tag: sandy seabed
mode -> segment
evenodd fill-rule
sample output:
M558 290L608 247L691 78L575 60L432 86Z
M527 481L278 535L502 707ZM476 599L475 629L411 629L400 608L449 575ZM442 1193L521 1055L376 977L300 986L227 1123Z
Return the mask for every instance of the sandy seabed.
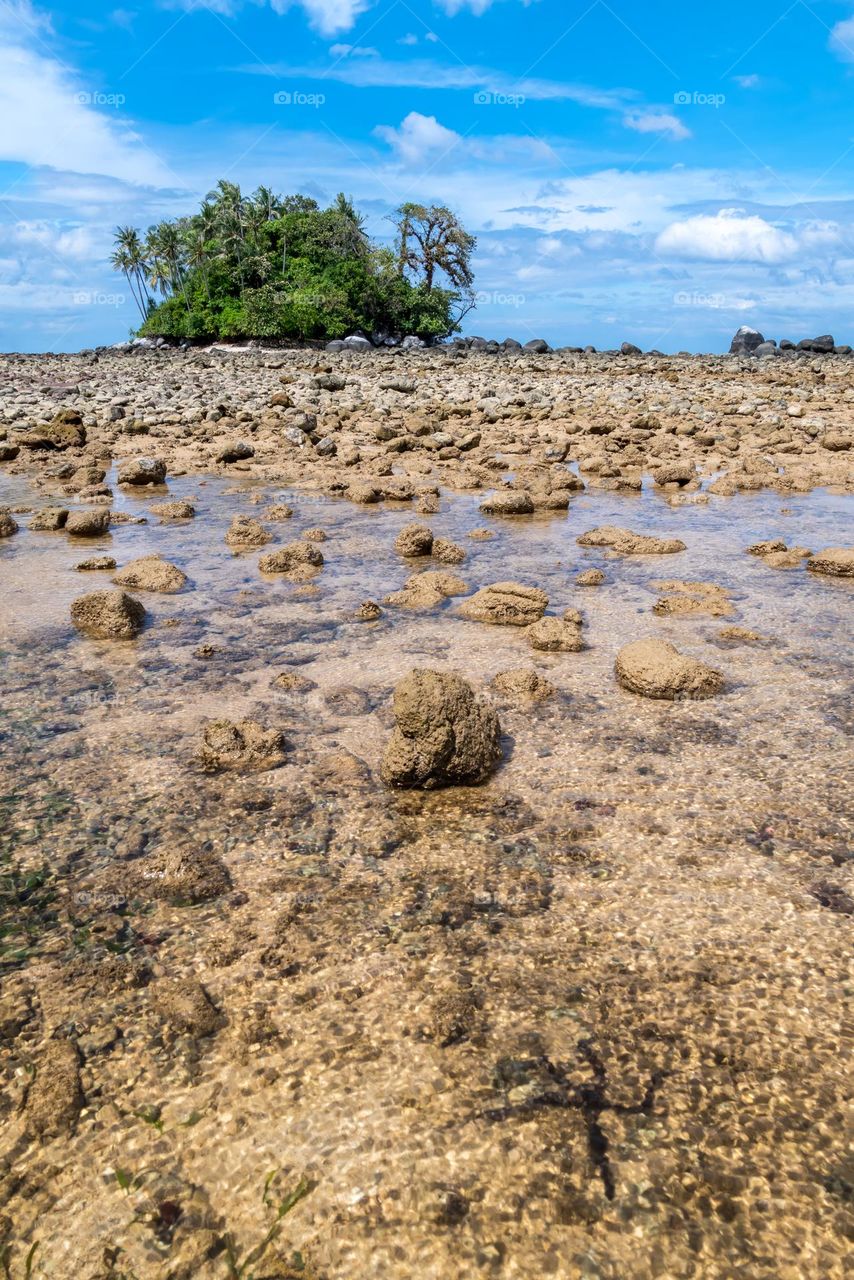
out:
M0 541L2 1196L0 1227L11 1277L42 1276L87 1280L281 1277L332 1280L574 1277L841 1280L851 1251L853 1175L845 1109L850 1092L851 888L851 579L809 572L806 553L783 569L744 549L765 539L812 551L853 542L843 449L819 443L849 429L843 361L778 365L762 374L737 362L527 361L431 364L431 355L385 361L433 390L394 391L382 362L330 361L350 386L316 388L317 356L287 353L221 369L214 356L105 358L95 367L68 357L21 358L5 363L7 442L75 405L89 438L60 451L23 446L0 472L0 500L21 528ZM395 685L415 667L459 671L501 717L503 764L483 787L392 791L379 780ZM465 620L456 596L413 610L383 602L414 573L444 566L399 555L394 539L414 519L463 549L466 593L508 578L546 591L549 616L582 611L582 652L532 651L523 629ZM72 600L111 585L111 571L77 572L83 558L107 555L119 565L157 553L188 575L180 593L135 592L149 615L136 641L92 640L70 624ZM624 644L654 634L723 673L724 693L702 701L641 699L616 684L613 661ZM811 436L782 407L783 454L765 442L762 395L735 435L720 386L795 377L810 388ZM251 719L285 735L279 767L204 772L199 753L206 724ZM480 443L390 450L369 429L437 411L384 407L397 395L429 400L444 378L447 433ZM188 378L206 403L245 382L251 418L196 418L179 432L161 405ZM659 415L643 442L589 429L609 416L580 406L646 380L642 402L611 413ZM324 566L305 580L259 574L258 557L322 528ZM713 583L726 591L727 616L653 612L663 580ZM476 403L515 397L537 379L563 379L578 410L565 421L518 404L509 418ZM73 510L108 506L119 519L93 539L28 529L36 513L59 503ZM636 556L576 543L584 531L606 524L685 543L682 553ZM679 421L707 422L710 446L673 433L652 382L669 372L694 384ZM510 519L482 513L484 493L522 491L538 496L571 484L566 506ZM116 465L143 452L167 460L166 486L120 487ZM542 702L499 693L494 676L523 666L555 686ZM106 392L146 382L154 406L111 419ZM272 542L240 551L224 541L235 515L260 521ZM101 466L108 495L72 489L68 467ZM405 482L415 496L364 503L349 488ZM697 466L694 480L653 485L653 466L677 459ZM215 459L235 436L253 442L254 456L232 465ZM304 447L279 436L299 413L316 415ZM763 480L728 497L708 491L732 472ZM150 508L186 498L195 518L164 522ZM285 369L292 403L262 418ZM381 604L374 622L354 617L367 597ZM314 457L326 424L339 452ZM579 588L577 574L602 569L602 586ZM742 469L756 454L779 480Z

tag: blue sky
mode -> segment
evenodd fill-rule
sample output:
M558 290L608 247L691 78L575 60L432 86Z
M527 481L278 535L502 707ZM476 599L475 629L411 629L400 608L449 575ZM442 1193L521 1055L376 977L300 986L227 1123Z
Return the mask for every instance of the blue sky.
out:
M403 199L449 203L478 237L476 269L479 304L466 331L608 347L626 339L667 350L724 350L737 325L751 322L778 339L834 331L839 342L854 340L854 0L787 0L750 6L739 0L687 6L683 0L417 0L167 0L152 4L0 2L0 350L70 350L125 338L134 319L132 299L106 263L117 222L140 226L191 210L219 178L332 200L339 189L353 195L377 238L392 235L388 216Z

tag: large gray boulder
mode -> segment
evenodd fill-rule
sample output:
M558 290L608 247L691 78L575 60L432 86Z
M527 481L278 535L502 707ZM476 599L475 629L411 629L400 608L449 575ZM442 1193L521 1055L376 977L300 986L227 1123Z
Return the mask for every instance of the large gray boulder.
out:
M415 669L396 686L393 703L396 727L384 754L381 769L382 780L390 787L432 789L455 784L476 785L486 780L498 766L501 758L499 719L492 707L478 701L471 686L457 674Z
M758 347L765 342L764 336L757 330L749 326L741 326L733 337L730 348L730 353L736 355L752 355Z

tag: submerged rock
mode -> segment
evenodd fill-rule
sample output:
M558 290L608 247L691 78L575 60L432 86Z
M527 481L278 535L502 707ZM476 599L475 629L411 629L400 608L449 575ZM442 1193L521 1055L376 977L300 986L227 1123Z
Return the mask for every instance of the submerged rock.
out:
M73 1131L84 1101L80 1077L79 1054L74 1044L65 1038L49 1041L38 1065L35 1077L27 1092L26 1105L26 1121L29 1129L43 1137L56 1137Z
M545 591L510 581L498 583L482 588L460 606L459 613L466 619L499 625L528 626L538 621L543 615L548 605L548 597Z
M245 515L238 515L233 518L225 537L226 544L232 547L255 547L265 545L272 540L272 535L257 521Z
M204 728L200 760L203 770L210 773L232 770L263 771L276 768L284 764L287 745L281 730L267 730L255 721L245 720L237 723L227 720L213 721Z
M830 547L818 552L809 560L807 567L810 572L823 575L839 577L854 577L854 547Z
M0 510L0 538L14 535L18 530L19 526L8 510Z
M155 504L149 508L150 514L157 516L164 522L189 519L195 517L195 508L189 500L177 500L170 502Z
M551 617L544 617L528 628L526 635L529 643L534 650L561 652L580 652L584 647L582 635L581 621L574 618L562 619Z
M436 538L433 543L432 552L433 558L443 564L459 564L464 562L466 558L466 551L456 543L444 538Z
M77 629L94 638L107 639L133 639L138 635L145 621L146 612L142 603L122 590L104 590L91 593L78 598L71 604L71 619Z
M30 531L57 531L64 528L70 514L67 508L47 507L35 513L29 523L28 527Z
M181 569L157 555L150 555L134 561L125 566L115 574L113 581L118 585L132 589L166 593L175 593L180 591L187 585L188 579Z
M584 587L600 586L606 581L605 574L599 569L595 568L591 568L580 573L575 579L576 585Z
M415 669L396 686L393 703L396 727L384 755L381 768L382 779L390 787L429 789L456 784L474 785L485 781L496 769L501 759L500 726L495 710L477 700L470 684L456 674Z
M89 510L73 511L68 515L64 525L65 532L70 535L78 537L95 537L105 535L109 530L112 517L109 509L100 507Z
M370 622L378 620L382 616L382 611L378 603L372 600L365 600L356 610L353 616L355 621L363 621Z
M686 544L678 539L661 538L651 535L637 534L630 530L619 527L606 525L598 527L579 536L577 540L578 545L585 547L607 547L621 554L627 555L644 554L673 554L686 550Z
M258 568L264 573L293 573L307 570L312 571L322 568L324 561L323 554L315 544L308 542L293 542L261 557Z
M456 575L442 571L426 571L421 573L412 575L408 578L403 590L389 594L385 599L384 603L395 606L414 609L424 609L434 607L446 598L466 594L469 589L465 582Z
M116 569L116 562L113 557L105 556L100 556L96 557L92 557L80 562L76 566L76 570L81 572L92 571L110 571Z
M554 685L531 668L520 667L507 670L499 673L493 678L492 685L495 690L509 698L520 701L532 700L541 701L553 696L557 691Z
M126 459L119 464L117 478L119 484L134 486L160 485L165 481L167 473L166 464L161 459L144 457L133 459Z
M481 502L479 510L485 514L504 516L516 516L532 514L535 508L533 498L529 492L522 490L511 490L502 492L498 492Z
M395 540L395 550L401 555L408 557L414 557L429 556L432 552L434 540L432 531L427 526L416 524L409 524L402 529Z
M659 699L696 698L706 697L722 691L725 679L721 673L700 661L681 654L671 643L658 638L650 637L633 642L621 649L616 658L615 671L618 682L625 688L644 697Z

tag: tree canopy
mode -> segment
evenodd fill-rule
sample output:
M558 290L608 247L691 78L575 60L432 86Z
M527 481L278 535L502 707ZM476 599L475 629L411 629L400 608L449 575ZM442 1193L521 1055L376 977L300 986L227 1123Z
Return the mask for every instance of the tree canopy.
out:
M471 254L475 243L448 209L405 204L396 214L397 250L370 241L361 214L342 192L327 210L305 195L279 196L263 185L246 197L238 185L222 179L193 215L162 222L149 228L144 238L135 227L117 227L111 264L125 276L139 310L142 335L197 339L225 338L322 339L341 337L356 330L396 337L414 334L428 341L458 332L459 318L471 307Z

